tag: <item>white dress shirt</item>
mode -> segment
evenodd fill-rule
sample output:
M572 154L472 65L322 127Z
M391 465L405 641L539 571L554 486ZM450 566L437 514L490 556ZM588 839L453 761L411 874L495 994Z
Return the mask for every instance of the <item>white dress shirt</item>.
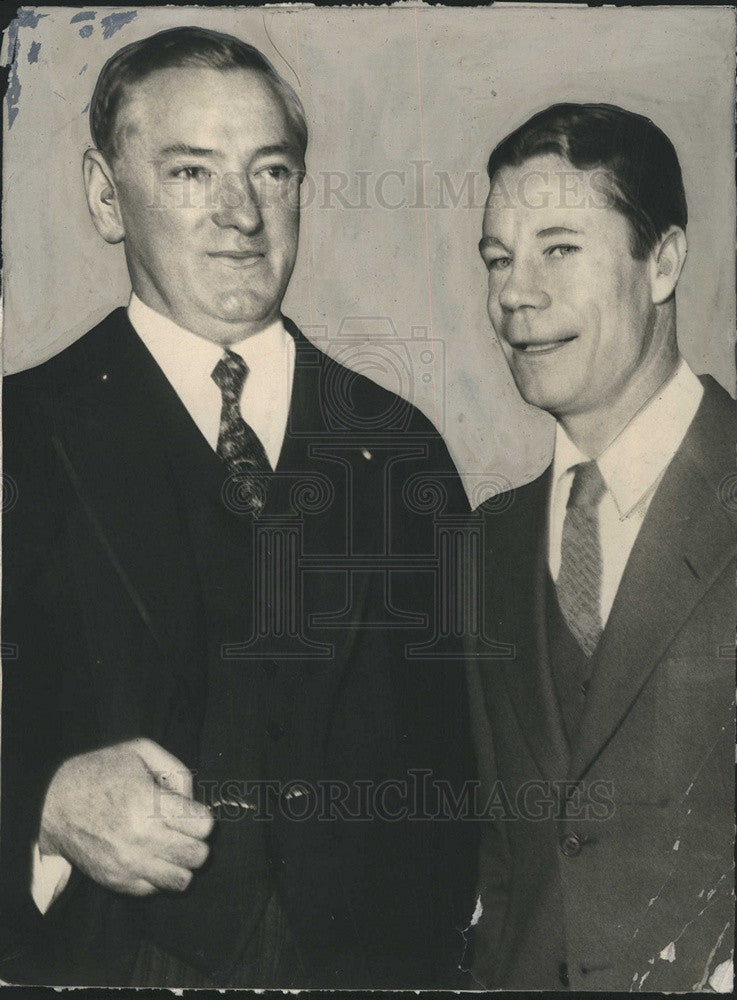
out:
M675 373L634 416L611 444L596 459L607 488L601 499L598 510L602 563L602 585L600 597L600 621L606 624L628 559L652 498L667 468L681 444L697 410L703 394L703 386L682 358ZM560 570L563 526L575 465L589 460L572 441L562 426L558 423L552 467L552 484L548 512L548 563L552 579L556 581Z
M221 392L210 375L224 353L224 347L181 327L146 305L133 292L127 309L130 322L176 392L202 434L215 451L217 446L222 400ZM295 360L295 342L285 329L280 319L263 330L228 347L243 358L249 369L240 402L240 413L261 440L272 469L276 468L285 435L291 399ZM33 843L31 893L40 913L45 913L67 884L71 871L69 863L59 855L40 855L37 843Z
M127 312L132 325L189 412L202 434L215 451L217 445L222 399L221 392L210 375L225 351L222 346L184 329L146 305L133 292ZM229 345L229 349L241 356L249 368L240 402L241 415L261 440L272 469L276 467L285 435L291 398L295 358L295 343L279 319L265 329L239 342Z

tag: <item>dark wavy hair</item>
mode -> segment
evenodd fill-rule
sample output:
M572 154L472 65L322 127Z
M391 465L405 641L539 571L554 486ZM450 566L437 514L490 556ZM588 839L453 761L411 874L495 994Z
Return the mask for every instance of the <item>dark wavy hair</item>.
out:
M281 77L266 57L255 47L233 36L194 26L184 26L162 31L121 48L104 65L98 78L90 105L90 130L95 145L110 159L117 154L115 139L116 120L128 90L157 70L179 67L205 67L219 70L242 69L255 70L267 76L283 100L285 109L299 143L303 156L307 146L308 133L304 110L297 94Z
M687 206L680 165L673 145L666 135L648 118L613 105L560 103L537 113L502 140L491 153L487 168L490 182L504 166L518 166L535 155L556 154L567 160L574 168L584 170L601 169L604 173L612 206L628 219L633 229L632 252L635 258L644 259L671 225L685 229L687 222Z

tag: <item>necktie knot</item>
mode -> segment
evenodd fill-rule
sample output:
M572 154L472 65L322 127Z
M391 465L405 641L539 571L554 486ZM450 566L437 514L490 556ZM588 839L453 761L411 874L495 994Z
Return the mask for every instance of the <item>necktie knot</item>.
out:
M212 379L221 391L224 401L228 403L238 402L242 393L244 384L249 371L247 364L240 355L226 348L224 355L217 363L211 374Z
M574 465L574 475L567 504L568 508L590 509L596 507L606 490L606 484L602 476L598 465L595 460Z

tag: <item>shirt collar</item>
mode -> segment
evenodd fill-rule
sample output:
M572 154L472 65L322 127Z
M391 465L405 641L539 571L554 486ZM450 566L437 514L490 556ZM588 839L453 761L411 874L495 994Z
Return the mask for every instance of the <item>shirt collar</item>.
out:
M571 439L561 424L557 422L556 426L555 445L552 469L552 478L553 488L557 489L564 476L571 471L574 466L588 461L588 458Z
M703 393L703 386L682 357L675 373L634 416L616 438L597 459L601 473L616 505L620 518L625 518L633 509L656 485L681 444L700 404ZM574 465L589 460L572 441L562 426L557 423L555 450L553 464L553 483L557 484L562 476Z
M148 306L133 291L128 308L128 317L134 328L175 389L180 392L203 378L203 372L209 376L224 352L224 346L208 340L177 324L172 320ZM288 335L280 318L264 329L234 344L228 345L229 349L243 357L250 370L275 367L283 357Z

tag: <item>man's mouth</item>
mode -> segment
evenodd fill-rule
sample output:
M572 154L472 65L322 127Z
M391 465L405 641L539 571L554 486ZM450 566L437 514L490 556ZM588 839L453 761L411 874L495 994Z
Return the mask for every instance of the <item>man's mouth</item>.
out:
M566 344L571 342L576 339L576 335L570 335L564 337L542 341L520 341L510 344L514 351L532 356L544 355L549 354L559 349Z
M208 252L208 256L222 263L235 268L244 268L252 266L264 259L265 255L263 252L255 251L249 251L225 250Z

